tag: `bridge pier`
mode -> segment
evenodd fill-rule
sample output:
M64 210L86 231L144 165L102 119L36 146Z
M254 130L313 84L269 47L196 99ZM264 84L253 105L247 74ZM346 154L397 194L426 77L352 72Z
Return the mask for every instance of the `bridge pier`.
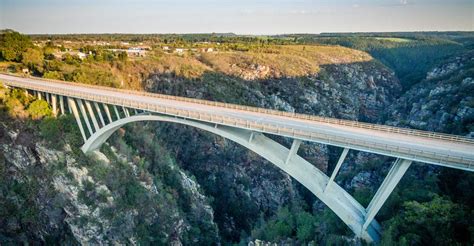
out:
M113 122L110 111L109 106L105 104L102 104L103 107L105 111L107 118L109 122L109 124Z
M98 115L101 123L102 125L103 128L106 125L104 119L100 108L98 103L96 102L94 102L94 105Z
M348 148L344 148L338 161L327 184L324 190L325 193L333 182L341 166L347 155L349 150Z
M122 106L122 109L125 115L125 117L130 117L130 114L127 108Z
M56 95L51 94L51 102L52 106L53 116L56 117L58 112L57 111L57 100Z
M72 110L72 112L76 120L76 122L80 130L82 136L85 142L87 141L87 138L81 121L80 116L80 115L76 106L74 99L70 98L68 98L68 103L70 111Z
M99 126L96 118L90 103L89 101L85 101L85 104L90 117L94 127L95 131L97 131L101 128Z
M64 101L64 97L60 95L59 97L60 109L61 115L64 115L65 113Z
M121 118L118 110L116 105L113 106L115 113L117 121L118 120L122 119Z
M89 121L89 118L86 111L81 99L76 99L78 105L83 118L86 124L86 126L91 136L94 134L94 131L93 131Z
M386 177L366 209L365 221L362 229L364 230L366 229L387 199L401 179L410 166L412 162L411 160L405 160L400 158L395 161Z
M287 157L285 161L285 165L288 164L292 157L293 159L294 155L296 155L300 145L302 141L298 139L294 139L291 146L290 150Z

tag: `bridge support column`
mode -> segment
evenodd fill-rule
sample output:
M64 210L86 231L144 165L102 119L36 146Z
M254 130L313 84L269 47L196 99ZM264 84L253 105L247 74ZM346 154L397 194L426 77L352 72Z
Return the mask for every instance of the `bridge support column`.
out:
M333 182L341 166L347 155L349 150L348 148L344 148L338 161L326 186L324 190L325 193Z
M117 120L121 119L119 112L116 105L113 106L117 119Z
M51 104L50 99L49 95L50 97L50 94L49 93L45 93L45 97L48 104Z
M56 117L57 115L57 99L56 95L51 94L51 101L53 113L53 116Z
M410 166L412 162L411 160L407 160L398 158L394 163L386 177L371 201L366 210L365 221L363 225L363 230L365 230L372 221L382 206L394 189Z
M76 104L72 98L68 98L68 104L70 111L72 111L73 114L76 120L78 126L80 130L82 136L84 140L85 143L87 140L84 129L83 128L81 120L80 121L80 116L78 110L76 106Z
M93 131L88 118L87 113L83 104L81 100L82 99L76 99L78 104L83 117L90 134L92 136L94 132Z
M59 96L60 109L61 115L64 115L65 114L64 101L64 96Z
M103 107L107 116L109 123L112 123L113 122L112 119L110 111L108 105L104 104L102 104Z
M101 123L103 127L105 126L105 122L100 108L98 103L96 102L94 102L94 105L99 117Z
M130 114L127 108L122 106L123 111L125 115L125 117L130 117Z
M289 151L289 153L285 161L285 165L288 164L292 157L297 154L297 152L302 141L298 139L294 139L291 147Z
M37 92L38 98L40 100L42 100L42 93L41 92Z
M251 131L248 142L251 143L254 137L255 133L254 131Z
M87 110L89 113L89 115L92 121L95 131L97 131L101 128L99 126L96 118L90 103L89 101L85 101L85 103Z

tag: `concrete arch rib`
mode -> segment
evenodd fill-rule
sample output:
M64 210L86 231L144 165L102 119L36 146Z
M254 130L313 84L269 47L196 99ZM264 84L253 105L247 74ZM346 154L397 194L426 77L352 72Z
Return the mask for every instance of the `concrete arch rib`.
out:
M249 143L251 132L247 130L224 126L215 127L214 124L207 123L161 115L137 115L118 120L100 129L91 136L82 147L82 151L86 153L99 149L102 144L119 128L128 123L146 121L159 121L176 123L195 127L218 135L233 141L245 147L263 157L294 178L308 189L322 201L358 236L370 242L380 241L381 229L379 225L375 220L368 226L367 230L363 230L363 225L365 221L366 212L364 207L357 202L351 195L334 182L327 191L323 191L329 179L327 175L296 154L286 165L285 161L290 150L262 134L255 134Z

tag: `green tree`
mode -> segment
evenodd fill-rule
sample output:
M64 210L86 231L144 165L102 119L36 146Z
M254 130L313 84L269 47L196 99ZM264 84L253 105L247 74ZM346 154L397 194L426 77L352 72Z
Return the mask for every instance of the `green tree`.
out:
M33 119L38 120L36 119L41 119L46 116L51 116L52 114L52 110L48 103L46 101L42 100L37 100L32 103L31 103L27 109L27 111Z
M74 56L68 53L67 53L63 55L62 59L66 64L73 65L79 65L81 62L80 58L76 56Z
M451 201L447 198L436 196L432 201L420 203L415 201L405 202L403 211L388 221L388 225L382 239L382 245L449 245L472 244L474 239L472 233L474 229L472 222L474 220L473 215L466 208Z
M120 52L118 55L119 60L122 61L127 61L128 57L127 53L125 52Z
M47 141L50 147L52 147L56 149L60 149L64 143L63 140L63 136L62 132L64 131L62 124L61 125L62 121L56 119L51 117L47 117L41 121L39 125L40 133L41 137Z
M272 242L288 238L293 238L296 234L296 238L300 243L305 242L309 242L313 240L318 236L315 228L318 223L317 218L310 213L302 210L294 203L291 210L287 207L283 207L278 210L277 214L266 222L261 219L257 228L252 231L252 237L256 239L261 239Z
M19 89L13 89L5 94L4 102L7 110L10 116L16 118L21 118L23 119L28 117L28 113L25 110L25 105L29 104L31 99L25 95L24 91Z
M315 231L316 220L314 216L307 212L303 211L295 215L296 219L296 235L297 239L301 241L306 242L310 240L314 237Z
M73 81L87 84L100 85L112 87L119 87L119 82L117 78L110 71L106 71L96 68L87 68L83 67L79 69L76 69L72 74L72 79Z
M0 55L3 60L20 62L22 57L22 53L28 48L33 46L31 41L29 37L21 34L12 30L5 30L0 32Z
M63 77L61 73L57 71L48 71L43 74L43 78L51 79L55 79L59 80L63 79Z
M44 58L43 53L39 50L33 48L29 48L24 52L22 54L22 63L26 66L32 71L40 73L44 72L43 71L43 66Z

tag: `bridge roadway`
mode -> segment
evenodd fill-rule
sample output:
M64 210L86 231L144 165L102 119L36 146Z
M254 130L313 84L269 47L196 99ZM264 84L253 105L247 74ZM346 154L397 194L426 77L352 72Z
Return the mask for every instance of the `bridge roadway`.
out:
M303 115L236 105L149 93L114 89L106 87L92 86L75 83L22 77L4 74L0 74L0 82L9 86L45 92L54 94L127 107L149 112L175 116L182 118L213 123L217 125L225 125L252 130L257 133L266 133L289 137L302 140L327 144L425 163L444 166L471 171L474 171L474 140L458 136L428 132L349 121Z

